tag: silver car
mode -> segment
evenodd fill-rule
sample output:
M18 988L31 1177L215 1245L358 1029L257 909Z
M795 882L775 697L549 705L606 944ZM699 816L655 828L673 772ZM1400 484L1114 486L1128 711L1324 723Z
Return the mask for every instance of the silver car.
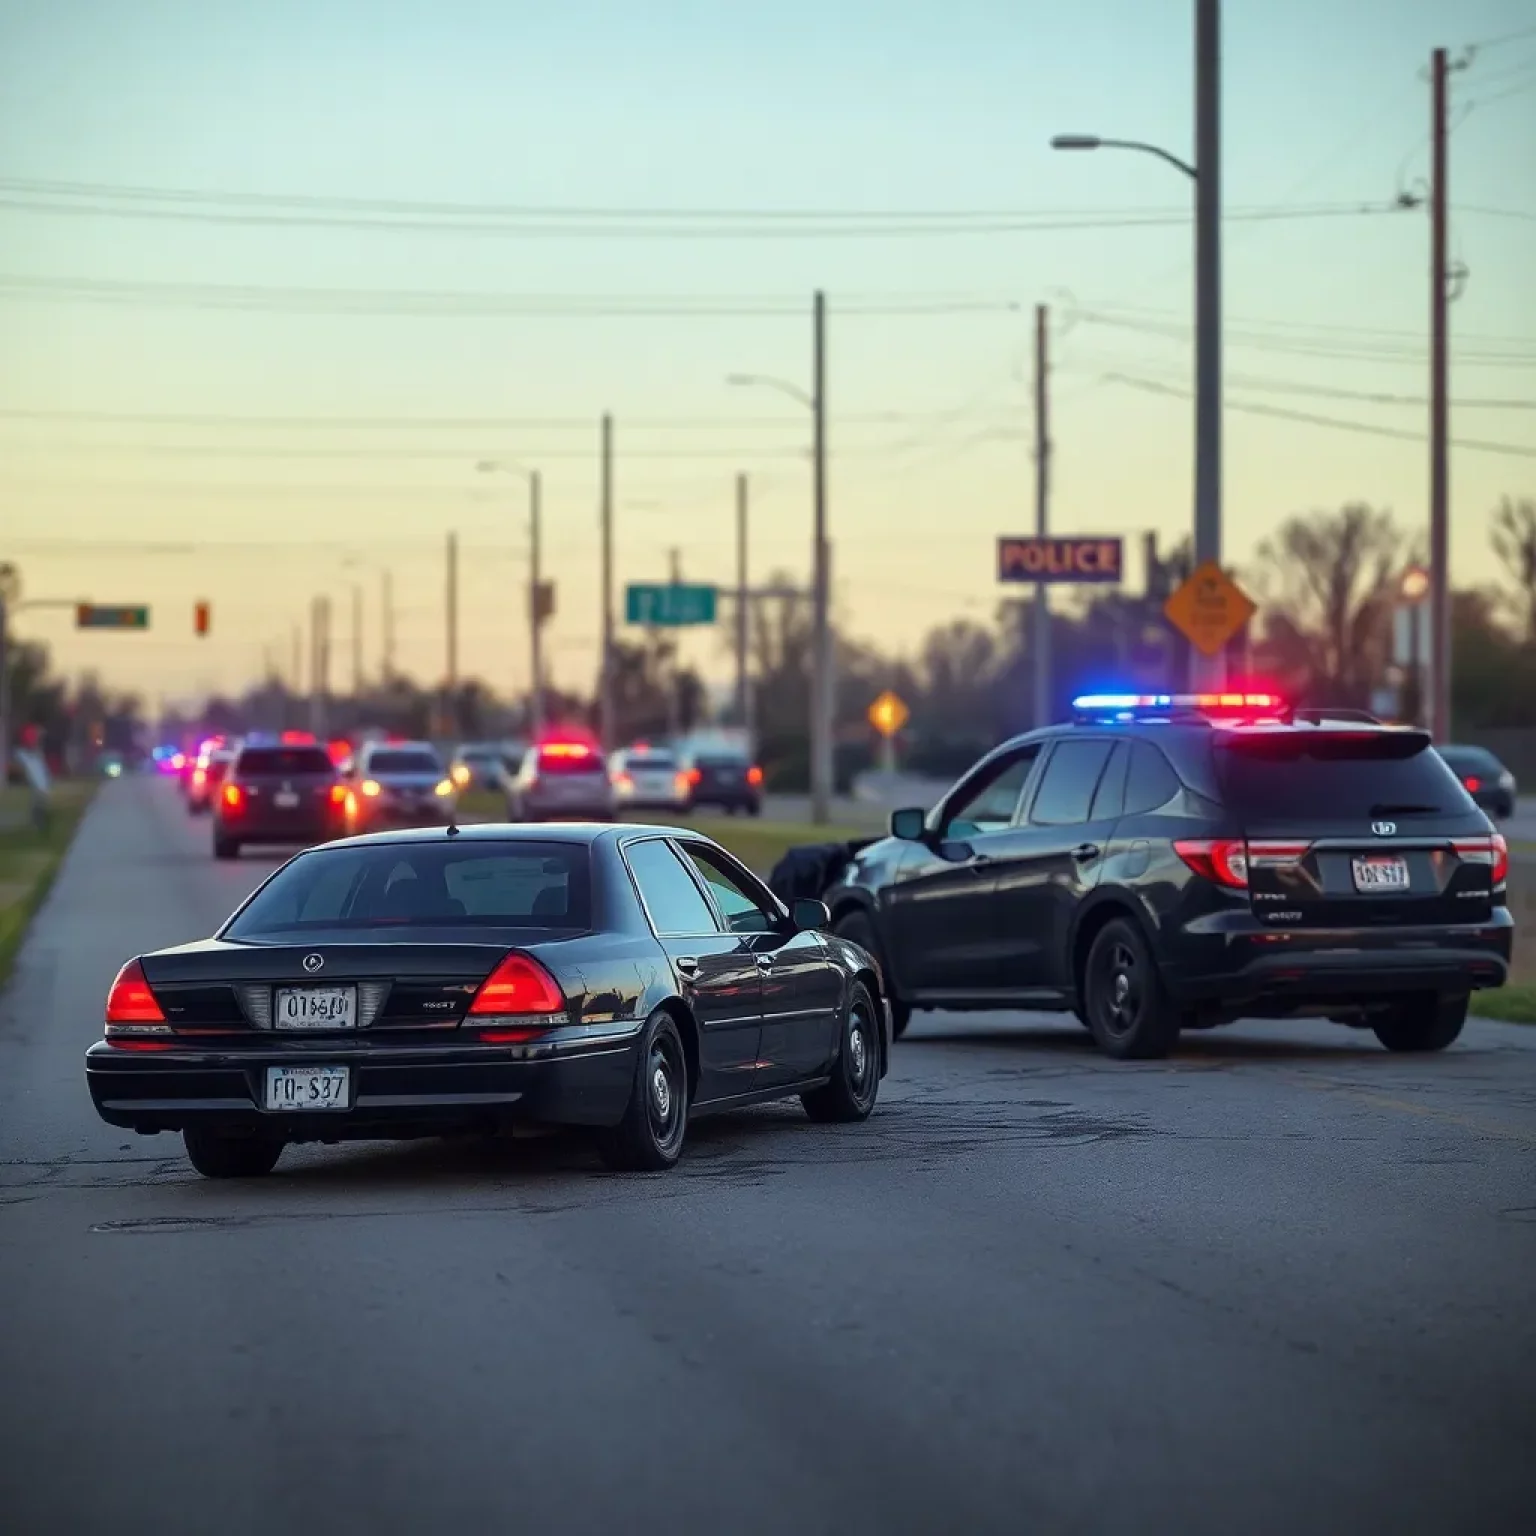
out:
M346 801L349 831L362 832L391 827L445 825L456 815L456 797L453 783L436 748L426 742L374 742L363 746L356 760Z
M617 808L608 769L599 751L587 742L556 740L529 749L507 789L508 819L515 821L567 820L612 820Z

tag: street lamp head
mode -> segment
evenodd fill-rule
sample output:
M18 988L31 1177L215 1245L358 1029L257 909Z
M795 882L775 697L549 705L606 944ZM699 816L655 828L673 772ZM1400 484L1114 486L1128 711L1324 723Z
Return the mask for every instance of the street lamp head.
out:
M1095 150L1101 147L1102 141L1099 136L1079 134L1057 134L1050 140L1051 147L1056 150Z
M497 461L489 460L480 460L476 466L477 472L484 474L493 473L499 470L500 466Z
M1408 569L1402 576L1400 588L1402 598L1411 603L1416 603L1422 600L1428 592L1430 584L1429 573L1421 567L1414 566Z
M726 377L726 384L731 387L748 387L758 382L754 376L740 373L732 373Z

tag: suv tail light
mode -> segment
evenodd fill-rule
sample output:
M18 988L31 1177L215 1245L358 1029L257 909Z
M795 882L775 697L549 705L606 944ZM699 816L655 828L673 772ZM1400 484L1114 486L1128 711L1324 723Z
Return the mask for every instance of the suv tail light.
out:
M330 786L329 795L329 801L334 806L345 806L349 796L349 789L345 783L337 783Z
M245 797L245 792L238 784L228 783L223 786L222 797L223 805L227 811L238 812L243 808Z
M747 778L749 785L756 787L761 786L763 782L763 771L760 766L753 766L748 769Z
M1506 839L1502 834L1495 832L1490 835L1454 840L1453 847L1458 857L1466 862L1490 865L1492 887L1497 890L1504 886L1508 867L1508 848Z
M468 1017L487 1021L563 1014L565 999L559 985L547 969L529 956L513 953L504 957L482 984L468 1009ZM530 1039L548 1026L541 1022L538 1026L506 1029L481 1029L481 1039L491 1043L516 1043Z
M1264 867L1286 867L1299 862L1312 846L1306 841L1280 840L1198 839L1176 841L1174 847L1181 859L1197 874L1229 889L1247 889L1250 869Z
M134 958L121 968L114 981L107 1000L105 1030L108 1036L121 1035L166 1034L170 1032L163 1012L144 974L140 961Z

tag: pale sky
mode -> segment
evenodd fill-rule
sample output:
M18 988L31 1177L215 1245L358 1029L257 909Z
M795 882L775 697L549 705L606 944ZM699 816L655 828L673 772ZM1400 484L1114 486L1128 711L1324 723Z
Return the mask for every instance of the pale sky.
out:
M336 602L334 682L347 686L350 583L365 583L365 665L379 665L379 569L394 573L398 665L428 681L443 675L444 535L461 537L461 672L526 686L524 489L474 474L476 459L501 456L543 469L556 680L590 686L598 629L597 418L617 418L617 581L663 579L674 546L690 579L734 581L733 477L753 476L753 570L808 571L810 528L807 413L783 396L726 387L733 371L810 384L810 293L829 294L830 514L839 610L849 632L901 651L946 617L992 613L996 535L1032 530L1030 338L1034 303L1052 305L1055 529L1177 538L1191 521L1190 184L1144 155L1052 153L1060 130L1146 139L1192 155L1192 11L1190 0L1105 0L1085 7L979 0L568 3L366 0L0 0L0 555L21 565L27 595L152 604L151 633L75 635L65 613L20 613L15 631L48 639L64 669L88 666L155 699L253 681L267 648L288 668L292 633L319 591ZM1468 277L1452 312L1454 432L1452 467L1454 580L1488 579L1487 516L1501 494L1536 495L1536 18L1530 0L1229 0L1225 7L1226 553L1240 563L1287 513L1359 498L1392 507L1410 531L1426 520L1428 224L1424 211L1378 212L1428 173L1429 50L1482 44L1453 79L1452 246ZM584 295L653 310L714 299L716 314L563 315ZM691 651L717 677L730 669L718 638L695 635ZM278 204L143 197L145 191L287 198ZM1261 414L1251 408L1341 419L1398 437ZM213 603L214 637L192 638L196 599ZM429 208L465 204L453 229ZM1091 229L1024 227L1121 218Z

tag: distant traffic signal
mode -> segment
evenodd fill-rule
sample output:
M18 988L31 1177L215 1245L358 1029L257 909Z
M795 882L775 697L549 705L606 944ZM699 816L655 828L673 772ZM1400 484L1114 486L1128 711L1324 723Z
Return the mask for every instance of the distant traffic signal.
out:
M206 601L200 601L195 604L194 613L194 628L196 635L202 637L208 635L210 629L211 611L210 604Z

